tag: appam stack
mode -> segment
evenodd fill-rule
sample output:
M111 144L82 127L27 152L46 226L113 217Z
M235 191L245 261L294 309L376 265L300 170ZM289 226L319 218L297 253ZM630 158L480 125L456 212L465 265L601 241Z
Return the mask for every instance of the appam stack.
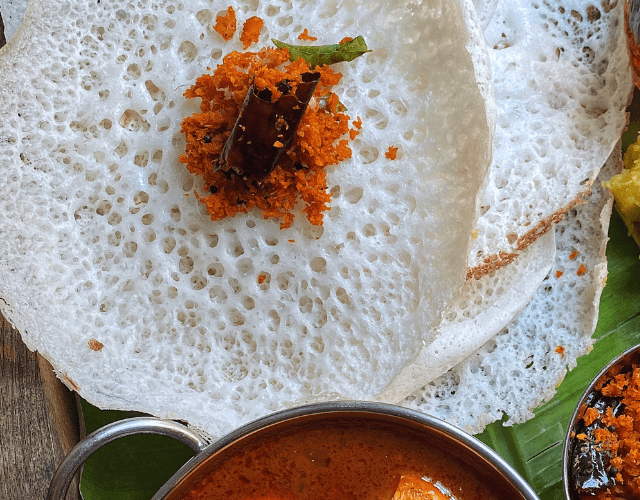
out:
M496 11L484 31L490 50L498 115L490 178L485 194L468 276L480 277L465 284L478 290L474 297L452 307L439 328L443 333L380 394L385 402L417 389L400 403L436 415L474 433L507 414L511 425L533 417L532 410L551 398L568 370L576 367L576 359L590 351L597 320L600 295L606 280L606 237L612 201L609 191L603 193L599 184L621 170L619 137L628 119L626 112L633 88L624 32L624 5L620 2L585 6L580 2L552 6L542 2L478 2L478 10ZM546 265L553 266L525 308L499 327L499 313L478 314L494 305L496 292L515 305L514 291L532 285L533 276L524 278L519 287L505 288L498 279L517 262L542 259L528 256L544 240L555 236L557 252L546 251ZM453 349L441 349L457 341L458 352L474 353L457 366L446 357ZM443 373L419 389L410 381L417 373ZM449 328L465 329L466 335L445 335Z
M443 418L470 432L480 432L488 424L508 414L508 424L520 423L534 416L532 410L552 397L568 370L574 368L578 357L590 351L597 320L600 295L606 281L606 237L612 202L610 194L601 190L600 183L621 170L619 137L627 119L625 110L631 98L632 84L624 37L623 3L584 6L579 3L552 6L535 2L486 2L496 6L496 13L484 33L491 47L492 68L502 68L504 72L493 80L498 106L498 125L512 115L527 118L505 127L498 126L489 183L483 202L485 209L509 199L512 212L486 210L479 221L476 259L491 252L494 256L469 270L476 276L500 276L495 268L507 269L528 254L550 232L555 233L557 251L552 268L527 306L498 330L498 335L463 361L408 396L400 403ZM565 200L550 216L540 210L539 219L525 220L521 236L502 243L493 238L494 246L481 238L482 226L507 234L503 228L510 225L516 235L519 222L515 214L529 191L545 198ZM571 47L573 62L549 70L544 67L554 46L564 55ZM570 136L569 151L576 149L579 161L560 148L551 155L548 149L535 146L568 139L559 130ZM536 138L540 114L556 121L554 133ZM497 332L469 328L471 341L465 341L467 349ZM556 74L548 83L549 95L539 92L539 74ZM429 370L423 357L407 369L410 375L422 369ZM586 112L591 101L605 103L595 115ZM541 180L548 168L561 173L544 184ZM453 307L451 317L462 325L465 321ZM518 60L510 50L531 54ZM530 82L530 95L523 91L522 82ZM581 182L564 181L574 175L582 176ZM516 189L519 195L495 193ZM575 71L575 81L562 80ZM474 285L479 288L488 278L483 277ZM521 135L528 122L533 130ZM510 71L521 71L519 75L503 76ZM481 293L474 300L486 302ZM391 385L383 396L389 397ZM437 356L446 363L446 355ZM565 36L565 44L557 44Z
M213 223L193 194L201 187L176 159L184 149L179 122L198 107L181 96L186 87L229 51L242 49L238 36L226 43L211 27L216 16L229 6L224 2L47 2L32 0L17 33L0 52L0 242L0 305L30 347L48 358L62 381L98 407L135 410L183 420L214 437L270 411L314 401L346 399L379 399L414 406L475 432L507 410L514 420L529 418L531 409L551 392L561 372L535 369L562 340L568 367L588 348L597 312L582 326L551 321L542 344L531 331L564 307L579 314L576 295L597 305L604 269L603 193L598 191L579 208L622 132L631 87L620 5L548 7L544 2L477 2L450 0L387 3L254 1L232 2L240 22L256 14L266 21L256 48L268 46L270 38L293 42L305 28L322 43L334 43L346 36L363 35L373 52L339 67L344 76L335 90L353 118L361 116L364 131L353 143L354 156L328 172L333 205L320 228L297 216L288 230L254 212ZM518 372L506 389L515 393L534 388L534 398L516 397L505 407L492 374ZM578 281L563 249L578 246L587 270ZM536 299L560 266L567 270L552 287L553 299ZM400 147L397 161L383 157L388 146ZM486 396L465 403L462 389ZM522 357L533 370L511 365ZM565 226L552 227L569 211ZM607 172L619 164L614 153Z

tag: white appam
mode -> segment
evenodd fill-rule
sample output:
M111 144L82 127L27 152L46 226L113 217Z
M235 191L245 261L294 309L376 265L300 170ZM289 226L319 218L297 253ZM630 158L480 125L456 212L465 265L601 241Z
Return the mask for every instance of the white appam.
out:
M471 433L481 432L485 426L508 415L507 425L523 422L533 417L533 409L552 398L567 371L575 367L577 358L587 353L593 343L592 336L597 324L600 297L607 275L606 249L607 235L613 201L610 191L602 188L600 182L608 179L623 169L619 142L599 174L585 203L570 210L564 220L555 226L556 244L555 262L548 276L531 301L498 335L462 362L401 402L401 405L413 408L446 420ZM582 264L586 269L585 275L577 275ZM575 249L578 253L575 259L570 258ZM558 352L558 345L565 351Z
M288 231L254 213L213 223L192 194L200 185L176 160L184 147L179 121L198 107L181 96L188 85L229 51L242 48L237 36L226 44L211 27L217 13L226 10L227 2L32 1L12 43L0 53L0 223L0 302L3 314L20 330L27 345L47 357L64 382L98 407L136 410L184 420L214 436L272 410L311 401L343 398L366 399L381 391L396 373L417 354L463 285L472 232L491 155L492 104L486 51L471 3L443 0L419 4L408 2L233 2L240 22L255 14L266 20L257 48L269 45L271 37L289 41L305 28L322 43L333 43L345 36L363 34L373 52L339 68L345 76L336 91L353 116L363 118L363 134L353 143L354 157L328 173L333 204L322 228L312 227L299 215ZM399 160L389 162L383 154L389 145L399 146Z
M512 263L478 279L471 279L466 282L462 294L450 307L441 323L433 329L432 340L426 344L415 359L403 367L386 388L375 399L383 402L396 403L447 371L478 349L498 333L529 303L548 274L554 262L555 256L555 231L550 231L541 237L519 255Z
M28 4L28 0L3 0L0 6L0 12L3 21L5 38L8 43L18 30L23 19Z
M499 0L473 0L473 5L475 9L481 29L484 30L491 20L496 10L497 6Z
M498 111L493 160L478 227L478 238L474 241L469 275L478 277L508 263L563 216L589 188L617 142L627 122L626 108L630 100L633 86L625 37L622 1L593 3L574 0L555 2L536 0L500 0L496 10L483 33L490 50L493 81ZM490 10L492 2L478 0L479 7Z

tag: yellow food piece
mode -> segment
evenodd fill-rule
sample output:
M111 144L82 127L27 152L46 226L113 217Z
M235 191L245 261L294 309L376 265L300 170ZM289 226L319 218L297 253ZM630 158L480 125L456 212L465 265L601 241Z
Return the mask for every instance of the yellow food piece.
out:
M452 500L448 496L443 493L435 486L431 483L421 478L403 476L395 493L392 500Z
M613 192L615 200L621 213L631 220L640 220L640 167L633 170L624 170L619 174L611 178L611 180L602 184L607 187Z
M603 182L602 185L610 189L614 196L617 210L620 214L630 233L634 238L640 247L640 139L630 146L629 146L624 156L624 165L625 169L619 174L613 177L607 182Z
M624 164L624 168L628 170L632 170L640 167L640 138L635 143L629 146L626 151L623 160Z

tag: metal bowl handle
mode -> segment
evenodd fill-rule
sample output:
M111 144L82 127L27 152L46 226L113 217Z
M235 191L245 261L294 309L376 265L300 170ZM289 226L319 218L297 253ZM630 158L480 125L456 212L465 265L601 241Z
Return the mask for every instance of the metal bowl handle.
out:
M202 437L189 429L185 426L175 422L151 417L138 417L115 422L99 429L89 435L77 444L67 455L58 468L52 480L48 491L47 500L64 500L72 480L76 473L90 455L104 445L121 437L137 434L154 434L167 436L176 439L187 446L196 453L202 451L208 444Z

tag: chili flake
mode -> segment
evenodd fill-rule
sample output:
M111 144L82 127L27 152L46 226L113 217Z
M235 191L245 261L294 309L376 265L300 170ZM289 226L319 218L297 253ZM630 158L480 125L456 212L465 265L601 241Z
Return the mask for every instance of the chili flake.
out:
M257 43L259 40L260 32L262 29L264 23L262 19L258 16L254 16L246 20L244 24L240 39L243 43L243 47L245 50L253 43Z
M298 39L301 40L316 41L317 39L317 37L310 36L308 33L308 30L305 28L302 33L298 36Z
M587 271L587 269L585 265L583 264L582 263L577 271L577 275L579 276L583 276Z
M556 279L557 278L560 278L563 274L563 272L559 270L557 270L555 274Z
M385 154L386 159L395 160L397 156L398 147L390 146Z
M223 16L219 14L216 18L216 22L214 28L215 31L220 34L225 41L227 41L231 39L235 33L236 29L236 16L233 7L229 6L227 10L227 14Z
M93 338L91 338L88 342L89 348L94 351L98 352L102 350L104 346L104 344Z

